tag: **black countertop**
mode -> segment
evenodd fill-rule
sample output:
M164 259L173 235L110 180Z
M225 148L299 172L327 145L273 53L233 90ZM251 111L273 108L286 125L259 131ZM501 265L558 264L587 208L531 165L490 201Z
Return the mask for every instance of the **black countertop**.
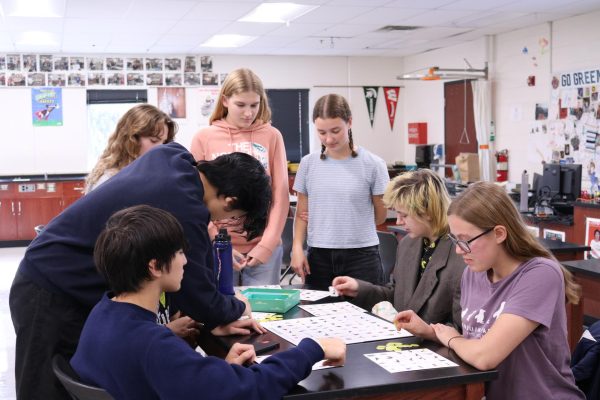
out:
M563 261L562 263L570 272L575 273L589 275L600 278L600 260L596 259L589 259L587 260Z
M87 174L83 173L77 173L75 174L57 174L35 175L14 175L0 176L0 183L11 183L34 182L44 182L71 181L84 180Z

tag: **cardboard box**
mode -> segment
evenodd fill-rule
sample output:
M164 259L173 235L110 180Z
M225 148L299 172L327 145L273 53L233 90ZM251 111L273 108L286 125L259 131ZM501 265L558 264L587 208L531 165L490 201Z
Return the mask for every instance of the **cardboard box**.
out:
M408 144L427 144L427 122L419 122L417 123L408 123Z
M479 159L477 153L461 153L455 158L455 162L459 172L461 182L463 183L479 181L480 180Z

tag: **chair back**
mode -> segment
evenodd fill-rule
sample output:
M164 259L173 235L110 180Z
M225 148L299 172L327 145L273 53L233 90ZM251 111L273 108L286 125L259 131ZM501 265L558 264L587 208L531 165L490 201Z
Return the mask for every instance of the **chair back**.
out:
M63 385L73 400L113 400L113 398L108 392L101 388L86 384L80 382L75 372L65 358L59 354L54 354L52 361L52 367L55 375Z
M390 277L393 271L395 265L396 257L396 252L398 244L396 237L393 233L387 232L377 231L379 239L379 250L381 258L383 270L383 284L386 284L390 282Z

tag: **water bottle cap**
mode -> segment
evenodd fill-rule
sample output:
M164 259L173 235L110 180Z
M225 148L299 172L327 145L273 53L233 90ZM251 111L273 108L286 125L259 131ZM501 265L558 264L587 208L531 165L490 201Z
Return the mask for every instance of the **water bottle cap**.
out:
M220 241L229 241L231 240L231 236L228 233L226 228L220 228L218 233L215 238L215 240Z

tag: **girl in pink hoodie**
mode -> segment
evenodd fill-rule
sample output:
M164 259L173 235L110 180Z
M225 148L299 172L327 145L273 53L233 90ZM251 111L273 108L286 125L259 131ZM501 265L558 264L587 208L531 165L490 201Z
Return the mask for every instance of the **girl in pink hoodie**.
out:
M273 201L264 235L248 242L243 233L239 233L240 221L214 221L217 226L226 226L232 238L234 257L234 285L253 285L278 284L282 259L281 236L289 210L289 194L286 153L281 133L270 124L271 113L261 79L250 70L241 68L229 73L221 89L215 109L210 118L210 126L199 131L192 140L191 151L197 160L211 160L223 154L235 152L242 152L252 155L261 162L270 176L273 194ZM211 223L211 235L216 234L216 227Z

